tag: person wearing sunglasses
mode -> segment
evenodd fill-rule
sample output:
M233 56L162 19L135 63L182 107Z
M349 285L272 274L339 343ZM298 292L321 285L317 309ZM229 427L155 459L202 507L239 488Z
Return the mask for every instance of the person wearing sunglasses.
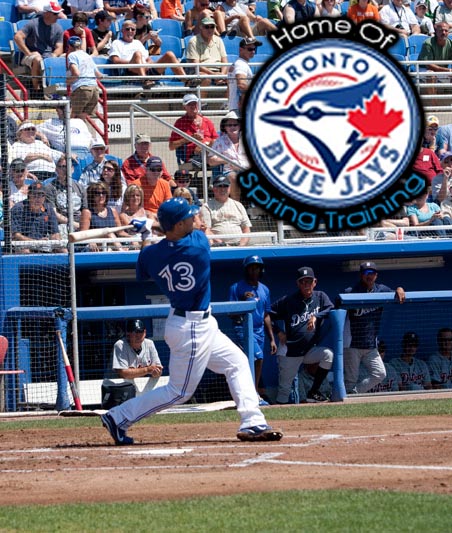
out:
M433 389L452 389L452 329L449 327L443 327L438 330L437 335L437 340L438 350L436 354L430 356L427 362L429 369Z
M29 185L38 181L36 176L35 176L29 172L23 159L18 158L11 161L9 168L10 179L9 184L9 205L10 209L16 204L26 199L27 198Z
M172 198L169 182L162 178L163 164L161 158L155 156L149 158L146 163L146 171L144 179L140 180L137 184L141 185L144 195L144 208L153 215L156 215L159 207L165 200Z
M249 65L249 61L253 61L258 47L262 46L262 42L253 37L242 39L239 44L239 58L228 68L228 108L230 111L235 110L241 111L244 98L253 77L253 73Z
M212 12L209 7L210 5L209 0L195 0L192 9L186 11L185 16L185 20L184 24L185 30L185 35L198 35L200 31L200 27L202 19L206 18L210 18L212 16ZM217 29L214 34L218 35Z
M109 196L109 188L105 183L101 182L89 184L87 191L87 207L82 210L80 221L80 231L91 229L117 227L122 226L116 209L108 206ZM91 241L86 247L86 251L100 251L101 247L96 241ZM113 232L104 237L114 239L118 237L126 237L129 235L124 231ZM109 245L113 250L120 251L126 250L122 246L120 242L115 242Z
M206 226L206 235L215 235L215 238L210 240L212 246L246 246L250 240L248 236L252 225L244 207L240 202L230 198L230 182L228 176L218 176L213 182L213 198L204 203L200 210L201 217ZM221 234L236 234L238 237L232 237L222 238Z
M152 154L152 141L150 135L143 133L138 133L135 137L135 150L122 164L121 170L127 185L143 180L145 178L146 170L146 162L155 155ZM162 177L169 182L171 179L171 175L162 161Z
M48 253L53 252L67 252L66 248L59 246L53 246L42 241L59 241L61 237L58 230L58 222L53 208L46 200L46 195L44 186L40 181L29 186L26 200L16 203L11 210L11 232L13 241L41 241L37 243L35 242L28 247L17 247L14 252L23 254L44 252Z
M180 188L186 189L189 191L192 201L193 205L201 206L201 202L198 197L194 188L190 188L190 182L192 178L192 174L188 170L180 169L181 170L176 170L174 174L174 178L175 186L170 188L173 195L176 189L182 189Z

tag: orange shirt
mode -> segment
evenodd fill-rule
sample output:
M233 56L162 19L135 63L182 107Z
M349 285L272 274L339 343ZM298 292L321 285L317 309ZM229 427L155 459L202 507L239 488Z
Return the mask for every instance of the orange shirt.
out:
M183 11L182 9L181 0L163 0L160 5L160 18L164 19L165 18L169 19L173 17L172 16L176 15L176 8L180 11L177 13L182 15Z
M367 20L375 20L380 21L380 17L378 9L375 5L368 3L367 8L363 9L357 4L350 6L347 12L347 17L356 23L358 23Z
M160 205L166 200L172 198L172 196L169 184L166 180L159 178L156 185L152 186L148 184L146 178L143 178L142 183L139 179L133 183L142 187L144 194L144 209L156 214Z

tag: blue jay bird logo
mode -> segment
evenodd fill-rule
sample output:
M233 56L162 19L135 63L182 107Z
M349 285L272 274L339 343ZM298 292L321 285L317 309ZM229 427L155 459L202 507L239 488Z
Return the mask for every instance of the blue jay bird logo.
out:
M305 43L283 52L276 60L260 72L252 87L247 103L245 130L245 140L256 169L271 185L289 198L322 210L331 208L344 209L361 204L376 197L398 180L416 154L418 134L421 127L418 99L409 81L396 65L383 54L362 43L332 38Z

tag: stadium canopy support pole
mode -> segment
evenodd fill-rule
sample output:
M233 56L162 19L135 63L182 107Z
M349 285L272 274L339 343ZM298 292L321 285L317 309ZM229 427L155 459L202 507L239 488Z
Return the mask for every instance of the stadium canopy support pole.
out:
M333 331L334 343L333 373L334 378L333 383L331 400L334 402L342 402L346 396L344 381L343 358L343 334L347 311L342 309L330 311L330 318Z

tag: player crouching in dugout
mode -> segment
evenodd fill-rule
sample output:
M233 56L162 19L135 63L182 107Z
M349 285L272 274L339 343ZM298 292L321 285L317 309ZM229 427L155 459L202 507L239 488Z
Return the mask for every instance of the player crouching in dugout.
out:
M102 385L102 408L109 409L127 400L136 396L137 388L136 378L146 377L159 378L163 369L154 342L146 337L146 330L144 322L139 319L127 320L126 327L126 335L115 343L113 350L111 369L106 376Z

